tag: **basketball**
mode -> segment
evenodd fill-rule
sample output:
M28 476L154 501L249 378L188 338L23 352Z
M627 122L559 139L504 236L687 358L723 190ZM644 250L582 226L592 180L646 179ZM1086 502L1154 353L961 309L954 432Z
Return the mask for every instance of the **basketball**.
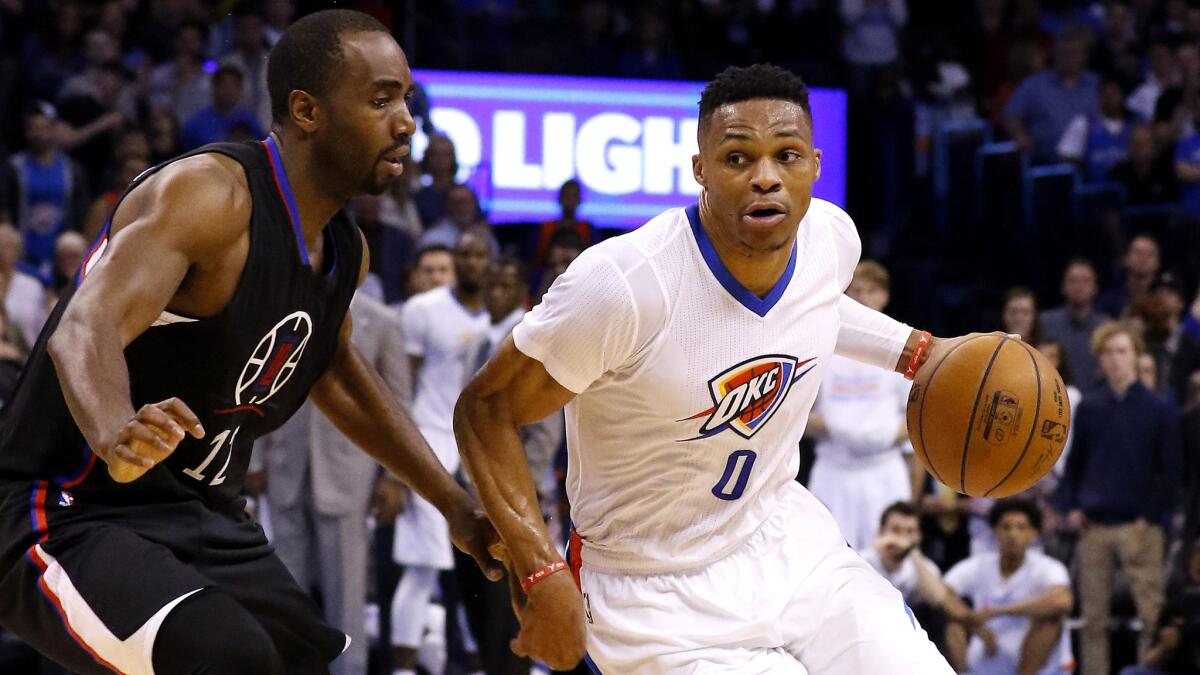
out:
M1035 349L1021 340L1002 335L991 334L972 337L956 345L938 361L928 361L917 373L908 398L907 424L916 456L935 479L964 494L980 497L1002 498L1030 488L1054 466L1064 448L1070 423L1070 409L1064 382L1052 365Z

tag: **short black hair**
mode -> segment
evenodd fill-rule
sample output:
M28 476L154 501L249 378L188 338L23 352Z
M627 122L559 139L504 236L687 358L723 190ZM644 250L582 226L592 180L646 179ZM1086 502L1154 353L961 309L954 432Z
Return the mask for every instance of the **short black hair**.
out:
M807 86L800 77L785 69L771 64L757 64L746 67L728 67L710 81L703 91L699 103L699 120L702 127L710 120L714 111L723 105L755 99L774 99L790 101L801 106L811 127L813 121Z
M302 90L319 97L328 93L334 81L336 69L346 63L340 37L343 33L391 32L373 16L352 10L333 9L314 12L293 23L283 34L269 54L267 77L273 121L280 122L288 118L289 113L288 98L293 90Z
M225 77L235 77L241 83L245 78L245 74L241 68L235 65L225 64L218 67L212 76L212 83L215 84L219 80Z
M991 508L988 515L988 520L990 527L995 528L1007 513L1024 513L1034 529L1040 531L1042 527L1042 515L1041 510L1035 502L1025 498L1016 497L998 500Z
M881 530L886 524L889 517L895 514L911 517L919 517L919 513L913 505L906 501L897 501L888 506L883 512L880 517L879 526Z
M551 235L547 243L546 249L547 253L554 248L564 248L581 251L587 248L587 243L577 230L571 228L557 230Z

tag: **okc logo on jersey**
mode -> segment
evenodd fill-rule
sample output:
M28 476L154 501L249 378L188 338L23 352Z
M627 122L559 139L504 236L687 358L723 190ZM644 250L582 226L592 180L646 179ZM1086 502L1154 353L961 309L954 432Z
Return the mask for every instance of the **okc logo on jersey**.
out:
M307 312L297 311L278 322L259 342L239 377L234 396L236 405L260 405L276 393L292 376L312 333L312 322Z
M748 360L733 366L710 380L708 384L714 406L684 419L679 422L706 418L700 428L698 436L682 440L686 442L710 437L728 429L748 439L761 429L782 404L793 383L809 372L815 365L800 370L815 359L798 362L795 357L784 355L766 355Z

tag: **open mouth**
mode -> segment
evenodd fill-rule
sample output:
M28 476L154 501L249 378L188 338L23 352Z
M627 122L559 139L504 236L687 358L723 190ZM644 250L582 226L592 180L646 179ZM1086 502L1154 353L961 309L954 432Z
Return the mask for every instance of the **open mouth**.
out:
M772 207L764 207L755 209L749 212L749 215L755 218L768 218L777 215L782 215L783 211L780 209Z
M752 225L757 226L770 227L778 224L782 221L786 214L784 209L780 206L773 204L765 204L763 205L753 205L743 216L744 221Z

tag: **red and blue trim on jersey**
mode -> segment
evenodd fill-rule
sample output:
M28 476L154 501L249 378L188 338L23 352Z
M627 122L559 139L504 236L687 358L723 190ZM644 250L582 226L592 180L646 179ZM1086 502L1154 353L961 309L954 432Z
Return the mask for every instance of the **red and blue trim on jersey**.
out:
M698 204L694 204L684 209L700 252L706 264L716 279L735 300L760 317L764 317L778 303L792 280L797 262L797 248L794 242L788 263L782 275L766 295L761 298L742 285L724 264L701 223Z
M108 242L111 223L111 216L105 223L99 235L86 254L77 274L77 284L81 283L95 263L99 262L99 257L102 253Z
M304 239L300 216L293 191L287 176L278 146L273 136L269 136L260 142L266 150L277 187L286 207L295 236L300 259L304 265L311 265Z

